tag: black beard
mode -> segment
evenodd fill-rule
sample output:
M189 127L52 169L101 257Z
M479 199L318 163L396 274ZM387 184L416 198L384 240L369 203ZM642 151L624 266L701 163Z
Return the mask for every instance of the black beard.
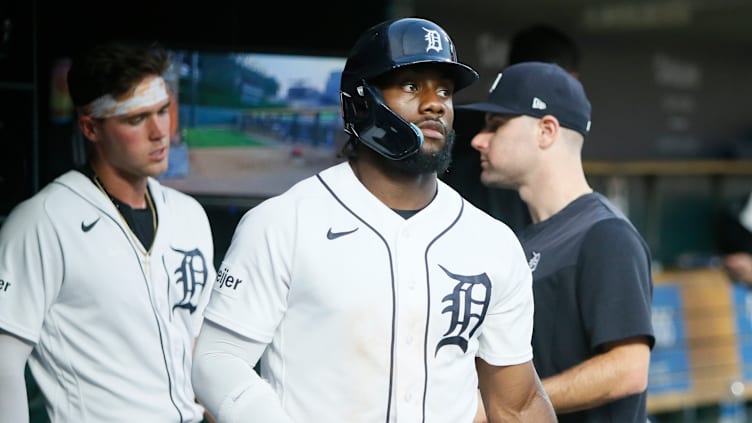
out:
M422 150L402 160L393 160L385 159L386 166L390 169L404 174L415 175L434 173L443 174L449 168L452 158L452 148L455 138L455 132L453 129L447 132L445 143L441 150L435 152L427 153Z

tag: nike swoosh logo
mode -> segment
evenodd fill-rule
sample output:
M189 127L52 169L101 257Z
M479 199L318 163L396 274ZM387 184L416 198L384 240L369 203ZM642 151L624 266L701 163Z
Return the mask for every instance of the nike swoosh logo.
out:
M97 224L100 219L99 216L98 218L89 224L88 225L86 224L82 221L81 226L82 231L84 232L88 232Z
M337 232L333 232L331 228L330 227L327 233L327 239L332 240L352 233L358 230L357 226L355 229L349 231Z

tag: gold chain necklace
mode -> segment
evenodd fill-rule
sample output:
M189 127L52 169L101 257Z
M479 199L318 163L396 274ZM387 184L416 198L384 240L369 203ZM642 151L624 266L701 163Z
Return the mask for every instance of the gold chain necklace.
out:
M138 241L139 239L132 230L115 199L103 186L100 180L96 174L93 175L93 180L98 189L107 196L115 207L121 219L124 223L131 237ZM152 226L153 232L152 239L156 237L157 227L157 217L154 205L149 189L147 188L145 198L151 214L152 220ZM146 251L148 252L151 250L151 246Z

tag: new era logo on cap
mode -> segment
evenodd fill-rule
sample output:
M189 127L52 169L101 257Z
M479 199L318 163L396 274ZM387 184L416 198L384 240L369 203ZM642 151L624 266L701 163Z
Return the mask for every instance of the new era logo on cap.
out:
M456 106L456 108L503 114L520 115L527 115L540 118L546 115L552 115L556 117L561 126L575 130L586 136L590 130L591 105L580 82L557 64L539 62L522 62L510 66L497 76L485 102Z
M546 110L547 106L545 102L540 99L536 97L533 98L532 106L530 106L534 109L542 110Z

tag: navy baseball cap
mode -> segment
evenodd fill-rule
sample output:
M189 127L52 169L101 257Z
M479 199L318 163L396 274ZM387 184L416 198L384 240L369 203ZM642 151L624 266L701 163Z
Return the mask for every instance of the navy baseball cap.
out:
M589 133L591 125L591 105L580 82L560 66L552 63L534 62L522 62L509 66L499 73L490 90L487 101L457 106L455 108L502 114L525 115L540 118L546 115L551 115L557 118L561 126L578 131L584 136Z

